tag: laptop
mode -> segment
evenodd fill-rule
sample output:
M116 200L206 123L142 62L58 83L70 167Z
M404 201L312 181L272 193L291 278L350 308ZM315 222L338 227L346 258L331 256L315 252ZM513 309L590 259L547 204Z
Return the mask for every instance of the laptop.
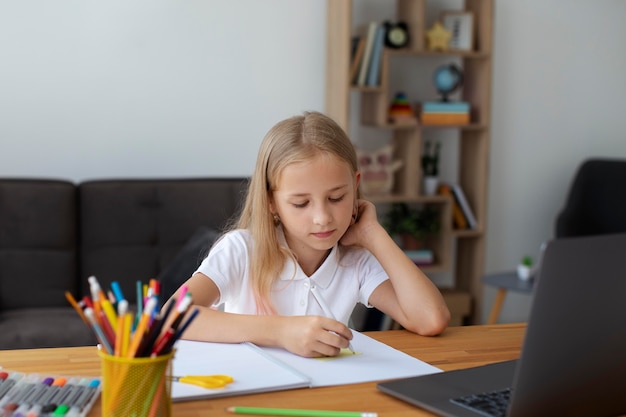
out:
M519 359L466 369L406 378L378 383L377 388L383 392L441 416L457 417L498 416L514 417L543 416L612 416L626 413L626 233L596 236L556 239L544 244L534 294L533 302ZM500 396L508 400L508 405L498 408L495 404ZM483 394L496 398L483 400Z

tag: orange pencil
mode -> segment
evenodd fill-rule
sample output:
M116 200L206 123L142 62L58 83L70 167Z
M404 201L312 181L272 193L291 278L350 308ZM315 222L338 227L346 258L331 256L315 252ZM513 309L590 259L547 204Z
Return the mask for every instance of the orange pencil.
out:
M71 305L76 311L79 315L85 324L91 328L91 326L82 309L73 296L69 291L65 291L65 296L68 301Z
M135 357L138 348L141 342L147 331L149 322L151 318L153 310L155 309L157 301L154 297L150 297L147 302L138 325L132 338L127 355L128 358L132 358Z

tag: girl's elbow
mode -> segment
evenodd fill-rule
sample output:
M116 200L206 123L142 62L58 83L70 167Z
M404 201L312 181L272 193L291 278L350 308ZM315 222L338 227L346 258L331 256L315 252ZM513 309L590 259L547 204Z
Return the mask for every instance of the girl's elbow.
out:
M424 317L418 322L406 329L423 336L436 336L442 333L447 327L451 318L450 311L446 307L444 310L435 312L427 317Z

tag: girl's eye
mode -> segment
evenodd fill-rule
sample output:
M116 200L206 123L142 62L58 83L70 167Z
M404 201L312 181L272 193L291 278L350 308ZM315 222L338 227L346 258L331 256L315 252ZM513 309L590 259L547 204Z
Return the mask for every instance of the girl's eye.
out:
M343 194L342 196L335 198L329 198L330 201L334 203L341 202L344 198L345 197Z
M293 203L293 206L296 208L303 208L307 206L308 202L307 200L307 202L297 203Z

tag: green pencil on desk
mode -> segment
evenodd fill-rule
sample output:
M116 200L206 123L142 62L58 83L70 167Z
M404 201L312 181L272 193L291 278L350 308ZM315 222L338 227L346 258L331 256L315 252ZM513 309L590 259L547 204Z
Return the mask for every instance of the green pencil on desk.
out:
M280 416L307 417L377 417L377 413L373 412L334 411L328 410L316 410L294 409L269 408L255 407L230 407L225 410L230 413L239 414L259 415Z

